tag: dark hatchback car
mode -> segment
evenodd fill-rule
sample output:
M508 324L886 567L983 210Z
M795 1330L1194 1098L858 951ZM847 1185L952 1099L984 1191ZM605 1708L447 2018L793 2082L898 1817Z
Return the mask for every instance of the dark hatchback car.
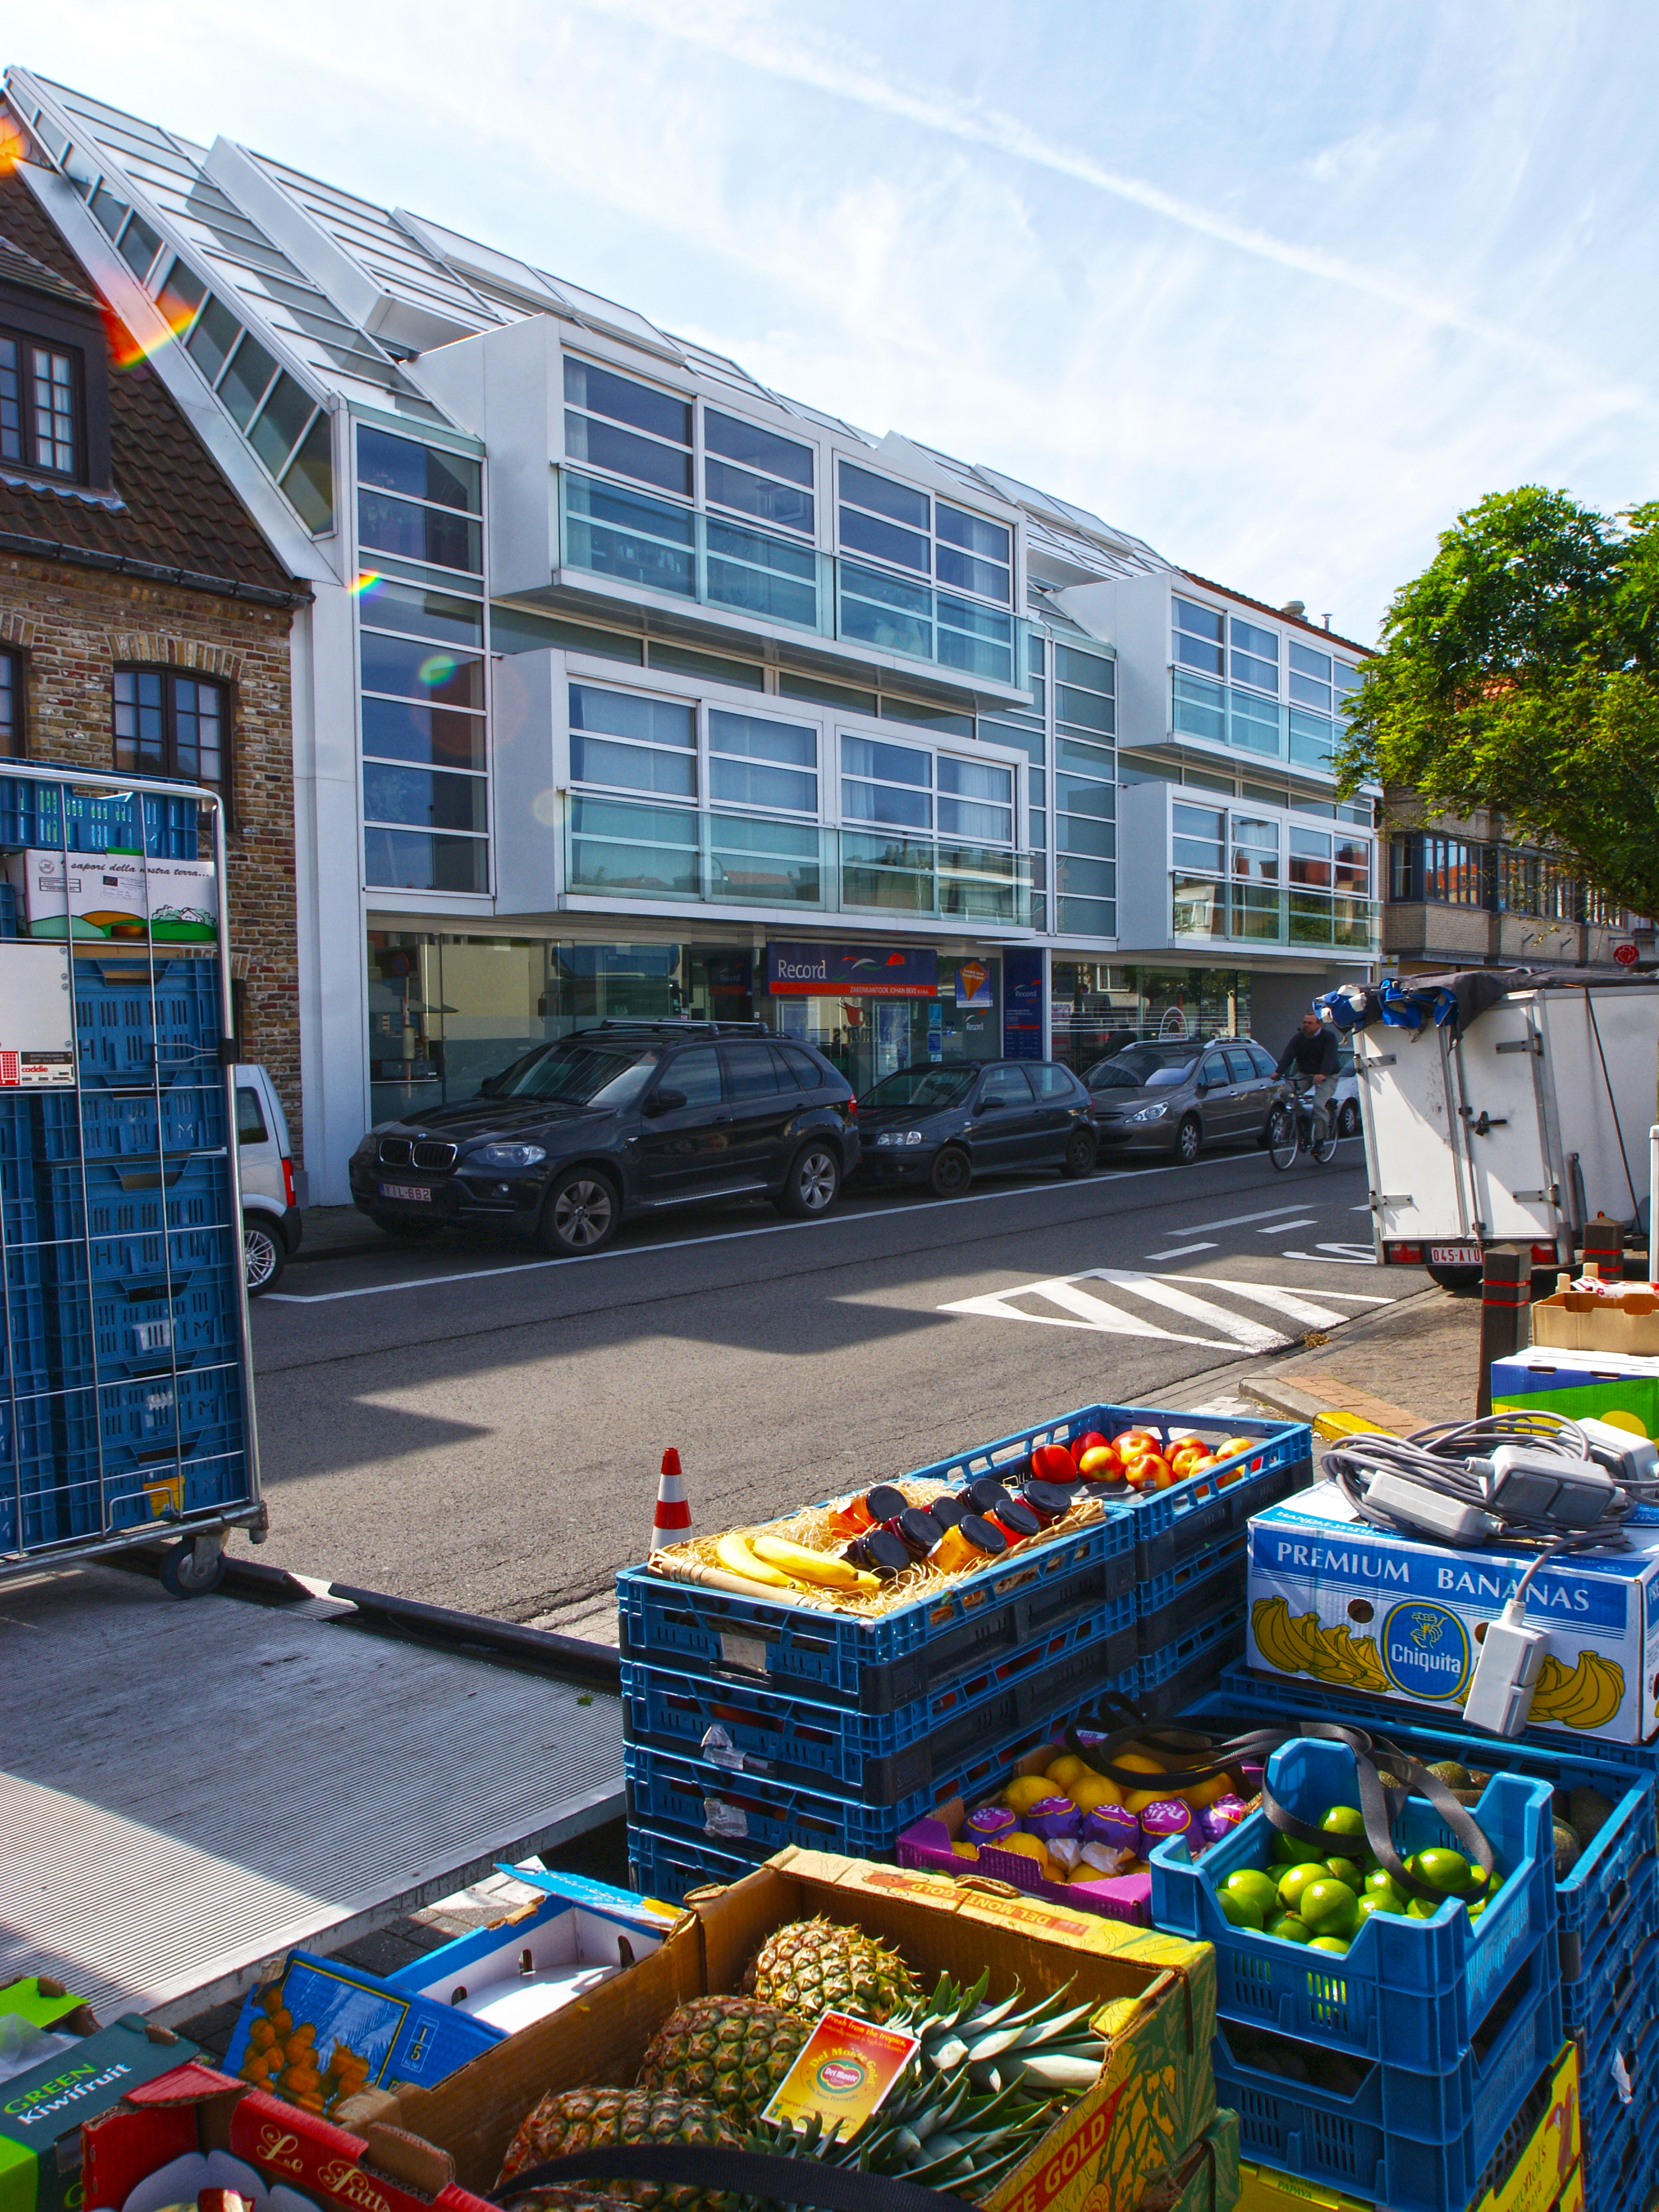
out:
M860 1156L856 1104L847 1080L809 1045L770 1038L759 1023L608 1022L531 1051L483 1085L478 1097L372 1129L356 1150L349 1169L355 1204L393 1236L424 1237L446 1225L496 1226L533 1238L555 1256L588 1255L608 1243L624 1218L701 1201L766 1194L783 1213L808 1219L828 1211Z
M1208 1142L1231 1139L1264 1142L1268 1115L1278 1091L1273 1060L1264 1048L1248 1039L1224 1037L1158 1041L1127 1045L1085 1073L1103 1146L1111 1150L1146 1149L1170 1154L1190 1165Z
M863 1157L860 1180L868 1184L922 1183L941 1199L966 1193L975 1175L1054 1167L1074 1178L1091 1174L1097 1161L1097 1138L1088 1091L1070 1070L1049 1061L1001 1060L920 1065L896 1072L875 1085L858 1103Z

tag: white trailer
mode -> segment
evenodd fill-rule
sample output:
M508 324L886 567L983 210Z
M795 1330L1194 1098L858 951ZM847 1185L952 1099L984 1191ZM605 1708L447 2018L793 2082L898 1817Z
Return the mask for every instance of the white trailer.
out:
M1637 1233L1646 1230L1649 1141L1659 1066L1659 978L1624 981L1527 980L1496 1000L1464 1025L1410 1030L1376 1024L1355 1034L1355 1070L1361 1089L1376 1251L1379 1263L1422 1266L1450 1285L1478 1279L1487 1243L1530 1244L1535 1267L1571 1267L1585 1221L1601 1212Z

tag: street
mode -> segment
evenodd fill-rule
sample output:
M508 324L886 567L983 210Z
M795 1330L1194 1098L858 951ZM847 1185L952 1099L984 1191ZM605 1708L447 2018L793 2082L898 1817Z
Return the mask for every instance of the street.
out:
M586 1632L617 1568L644 1555L663 1447L680 1449L696 1526L704 1531L775 1516L815 1498L894 1476L1051 1413L1093 1401L1194 1403L1192 1380L1342 1324L1424 1285L1419 1272L1372 1267L1361 1145L1352 1140L1326 1170L1304 1160L1283 1176L1257 1151L1210 1152L1193 1169L1136 1163L1079 1183L1041 1178L986 1184L960 1201L854 1200L822 1223L784 1224L764 1205L702 1209L697 1224L642 1223L599 1259L552 1262L520 1246L447 1243L299 1267L253 1309L263 1472L273 1522L265 1561L441 1605Z

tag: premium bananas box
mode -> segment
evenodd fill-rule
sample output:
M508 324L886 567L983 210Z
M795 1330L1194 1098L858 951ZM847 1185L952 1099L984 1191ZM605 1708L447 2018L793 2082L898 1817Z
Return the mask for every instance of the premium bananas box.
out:
M1326 1482L1278 1504L1249 1522L1248 1665L1263 1674L1302 1676L1384 1698L1462 1711L1486 1626L1498 1617L1534 1554L1497 1546L1461 1550L1383 1534L1360 1522L1335 1486ZM1659 1524L1631 1526L1629 1552L1567 1554L1540 1571L1527 1595L1527 1620L1548 1631L1549 1644L1530 1714L1531 1724L1624 1742L1644 1741L1659 1729L1655 1678L1659 1667Z

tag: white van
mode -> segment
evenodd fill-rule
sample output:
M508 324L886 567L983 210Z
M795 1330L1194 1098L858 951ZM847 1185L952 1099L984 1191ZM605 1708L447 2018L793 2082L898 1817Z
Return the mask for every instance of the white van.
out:
M273 1083L261 1066L240 1064L234 1068L237 1132L242 1200L243 1238L247 1292L252 1297L272 1288L279 1280L289 1256L300 1246L302 1231L301 1216L295 1200L290 1142L284 1112Z

